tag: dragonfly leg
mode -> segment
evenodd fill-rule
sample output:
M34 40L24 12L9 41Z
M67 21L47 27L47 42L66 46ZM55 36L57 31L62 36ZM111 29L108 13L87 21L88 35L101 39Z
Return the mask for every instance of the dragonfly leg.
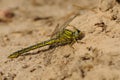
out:
M69 44L72 49L76 49L73 47L74 42L72 42Z

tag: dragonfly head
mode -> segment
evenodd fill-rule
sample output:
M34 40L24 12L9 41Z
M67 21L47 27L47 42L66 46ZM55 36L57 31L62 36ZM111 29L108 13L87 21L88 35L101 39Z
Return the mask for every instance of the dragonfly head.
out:
M86 35L84 33L77 29L74 31L74 36L76 40L80 40Z
M67 29L72 31L73 33L73 38L76 40L81 40L85 35L85 34L75 27L71 25L70 24L67 28L66 26Z

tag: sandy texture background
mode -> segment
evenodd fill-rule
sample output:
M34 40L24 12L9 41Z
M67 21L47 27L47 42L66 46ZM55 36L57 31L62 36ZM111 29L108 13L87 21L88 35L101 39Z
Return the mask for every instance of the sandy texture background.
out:
M120 5L119 1L113 0L0 0L0 11L1 9L0 18L0 80L120 80ZM42 48L32 51L25 55L19 57L15 59L9 59L6 57L13 52L20 49L34 44L42 41L49 40L57 24L61 24L67 20L69 16L74 15L75 11L79 11L80 15L73 20L70 24L76 27L85 33L85 37L81 41L80 43L76 43L73 45L74 49L69 46L69 45L57 47L55 50L41 51L42 50L47 49L47 47ZM14 18L7 18L1 11L8 10L14 12Z

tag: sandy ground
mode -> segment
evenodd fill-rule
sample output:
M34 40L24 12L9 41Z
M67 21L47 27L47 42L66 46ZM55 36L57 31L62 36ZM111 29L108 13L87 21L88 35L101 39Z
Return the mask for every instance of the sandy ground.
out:
M5 19L5 21L0 21L0 80L120 80L120 5L119 1L113 0L57 0L4 0L0 0L0 10L9 10L14 12L15 16L9 20ZM79 43L75 43L72 49L69 45L57 47L56 49L42 52L46 47L29 52L27 55L23 55L15 59L8 59L7 57L13 52L20 49L34 44L42 41L49 40L57 24L61 24L67 20L69 16L74 14L77 10L81 14L73 20L70 24L74 26L79 29L85 33L85 37Z

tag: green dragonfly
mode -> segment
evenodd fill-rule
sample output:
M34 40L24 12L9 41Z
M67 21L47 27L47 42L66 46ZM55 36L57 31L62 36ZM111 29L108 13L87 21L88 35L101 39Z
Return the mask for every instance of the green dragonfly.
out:
M9 54L8 58L16 58L25 53L35 49L49 45L52 46L63 46L63 45L75 43L77 40L81 40L84 36L84 35L85 34L76 28L74 26L72 30L65 28L67 25L68 27L68 24L78 15L75 15L62 25L63 26L64 26L64 28L60 31L59 31L55 37L49 40L41 42L42 43L38 43L34 45L30 46L26 48L24 48L15 52L13 52L10 56Z

